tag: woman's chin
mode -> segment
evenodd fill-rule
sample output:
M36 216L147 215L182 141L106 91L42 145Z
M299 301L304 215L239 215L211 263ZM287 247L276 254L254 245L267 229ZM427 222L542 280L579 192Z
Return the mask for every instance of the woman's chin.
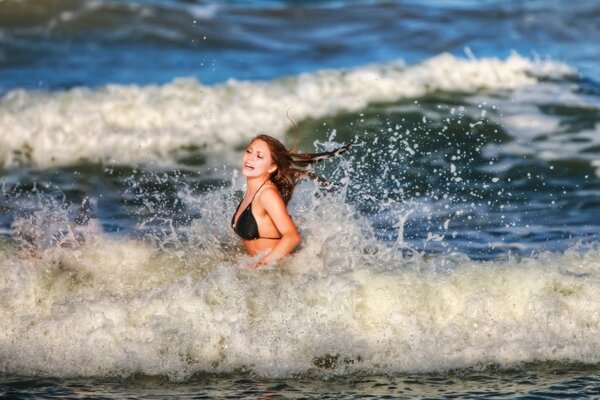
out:
M242 175L248 178L255 178L260 177L266 174L266 172L256 171L255 169L251 169L246 167L243 167L241 171Z

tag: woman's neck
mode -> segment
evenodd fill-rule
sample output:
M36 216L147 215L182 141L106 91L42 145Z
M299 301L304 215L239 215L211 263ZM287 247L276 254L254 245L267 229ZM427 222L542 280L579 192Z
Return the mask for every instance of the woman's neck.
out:
M249 194L253 194L261 187L259 186L263 185L269 178L268 174L263 176L257 177L247 178L246 192Z

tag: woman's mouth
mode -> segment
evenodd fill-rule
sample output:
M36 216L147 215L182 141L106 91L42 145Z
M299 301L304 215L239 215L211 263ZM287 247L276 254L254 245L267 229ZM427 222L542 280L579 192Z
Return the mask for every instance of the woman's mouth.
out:
M254 167L247 163L245 163L244 166L245 168L254 169Z

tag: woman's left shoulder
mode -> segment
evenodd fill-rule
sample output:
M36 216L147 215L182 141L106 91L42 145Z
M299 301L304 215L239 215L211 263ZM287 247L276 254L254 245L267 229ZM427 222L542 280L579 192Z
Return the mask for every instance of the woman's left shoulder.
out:
M277 187L273 184L269 184L264 186L259 194L258 198L260 202L265 201L270 202L272 201L283 200L283 199Z

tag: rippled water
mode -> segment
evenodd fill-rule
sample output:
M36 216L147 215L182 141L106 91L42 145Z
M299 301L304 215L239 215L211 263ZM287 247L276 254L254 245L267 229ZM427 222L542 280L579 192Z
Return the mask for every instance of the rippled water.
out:
M403 375L393 377L371 376L367 377L359 376L340 377L322 380L308 378L282 379L261 379L249 377L198 376L184 385L154 378L142 378L118 380L110 379L5 379L0 382L0 389L7 398L29 398L35 396L46 398L136 398L143 399L167 397L174 397L182 399L259 397L296 398L341 398L348 399L369 397L406 399L421 398L525 398L533 399L560 398L593 398L599 396L600 388L597 370L590 366L574 365L551 365L538 364L525 366L521 369L502 371L456 372L456 373Z

